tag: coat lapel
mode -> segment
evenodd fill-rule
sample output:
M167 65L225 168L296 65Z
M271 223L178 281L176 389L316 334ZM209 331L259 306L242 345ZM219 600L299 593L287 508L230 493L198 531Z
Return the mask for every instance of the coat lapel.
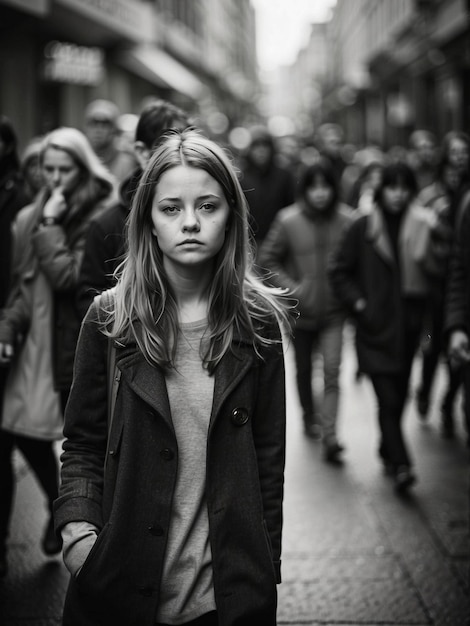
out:
M122 353L117 355L117 367L122 371L122 377L134 392L160 414L167 423L172 427L171 415L164 373L160 368L150 365L145 359L138 349L134 348L125 348Z
M122 378L134 392L160 414L167 423L172 427L171 413L164 373L161 368L150 365L135 345L117 350L116 363L122 374ZM222 405L228 396L244 377L254 362L251 350L247 350L243 340L239 346L227 352L218 365L215 372L214 395L210 425L210 429L219 412Z
M367 237L372 243L378 254L389 264L395 264L395 260L390 241L386 230L381 211L376 207L368 217L367 228Z

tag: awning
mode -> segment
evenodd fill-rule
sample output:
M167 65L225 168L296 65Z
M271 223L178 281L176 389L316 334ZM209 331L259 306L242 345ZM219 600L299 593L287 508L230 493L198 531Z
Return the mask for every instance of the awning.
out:
M119 53L117 61L129 71L135 74L157 86L169 88L186 96L194 100L198 100L202 95L205 87L193 73L169 55L160 49L144 46L140 46L124 52Z

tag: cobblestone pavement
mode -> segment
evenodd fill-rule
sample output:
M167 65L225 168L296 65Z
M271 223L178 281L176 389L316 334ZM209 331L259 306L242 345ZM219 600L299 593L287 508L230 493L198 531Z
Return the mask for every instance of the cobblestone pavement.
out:
M396 496L389 478L382 474L376 453L378 438L373 394L368 380L354 381L355 358L348 338L342 372L342 395L339 423L340 437L346 448L344 465L339 467L326 464L321 456L321 443L304 438L295 388L291 347L287 351L288 414L283 581L279 588L279 626L321 625L408 626L470 626L469 589L469 528L468 523L469 455L459 414L457 438L452 441L442 439L439 432L438 402L445 380L443 372L438 377L433 404L427 422L418 419L413 403L409 403L405 423L419 481L407 497ZM67 575L60 557L46 558L39 547L46 516L44 502L34 480L19 456L17 462L17 492L9 545L10 573L0 585L0 626L59 626ZM314 385L319 393L322 387L316 379Z

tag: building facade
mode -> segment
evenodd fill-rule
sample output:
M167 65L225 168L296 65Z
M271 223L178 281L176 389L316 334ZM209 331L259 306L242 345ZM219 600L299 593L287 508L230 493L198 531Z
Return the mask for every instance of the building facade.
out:
M450 129L470 131L470 0L337 0L331 20L325 24L313 25L309 43L302 49L293 65L281 69L271 87L271 100L268 113L281 109L284 114L295 120L298 132L305 134L305 120L309 119L313 130L322 122L333 121L342 125L348 142L358 146L373 143L388 149L394 145L406 145L410 134L416 128L431 129L440 140Z
M249 0L196 0L188 1L142 0L0 0L0 111L11 119L18 132L21 147L32 136L43 134L60 125L83 127L83 111L88 102L96 98L106 98L115 101L122 113L139 114L142 106L149 98L160 97L168 99L202 120L211 114L217 114L212 121L217 131L222 130L221 119L225 115L227 124L246 114L253 105L250 97L258 89L256 81L257 71L255 47L254 13Z

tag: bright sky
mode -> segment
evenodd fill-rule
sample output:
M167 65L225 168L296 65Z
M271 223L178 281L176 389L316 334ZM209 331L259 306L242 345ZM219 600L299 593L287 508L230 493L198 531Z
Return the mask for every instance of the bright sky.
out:
M331 8L336 4L336 0L251 0L256 11L257 31L257 50L259 63L261 70L271 70L280 65L289 64L293 62L300 48L306 43L310 29L310 24L316 22L323 22L329 19Z

